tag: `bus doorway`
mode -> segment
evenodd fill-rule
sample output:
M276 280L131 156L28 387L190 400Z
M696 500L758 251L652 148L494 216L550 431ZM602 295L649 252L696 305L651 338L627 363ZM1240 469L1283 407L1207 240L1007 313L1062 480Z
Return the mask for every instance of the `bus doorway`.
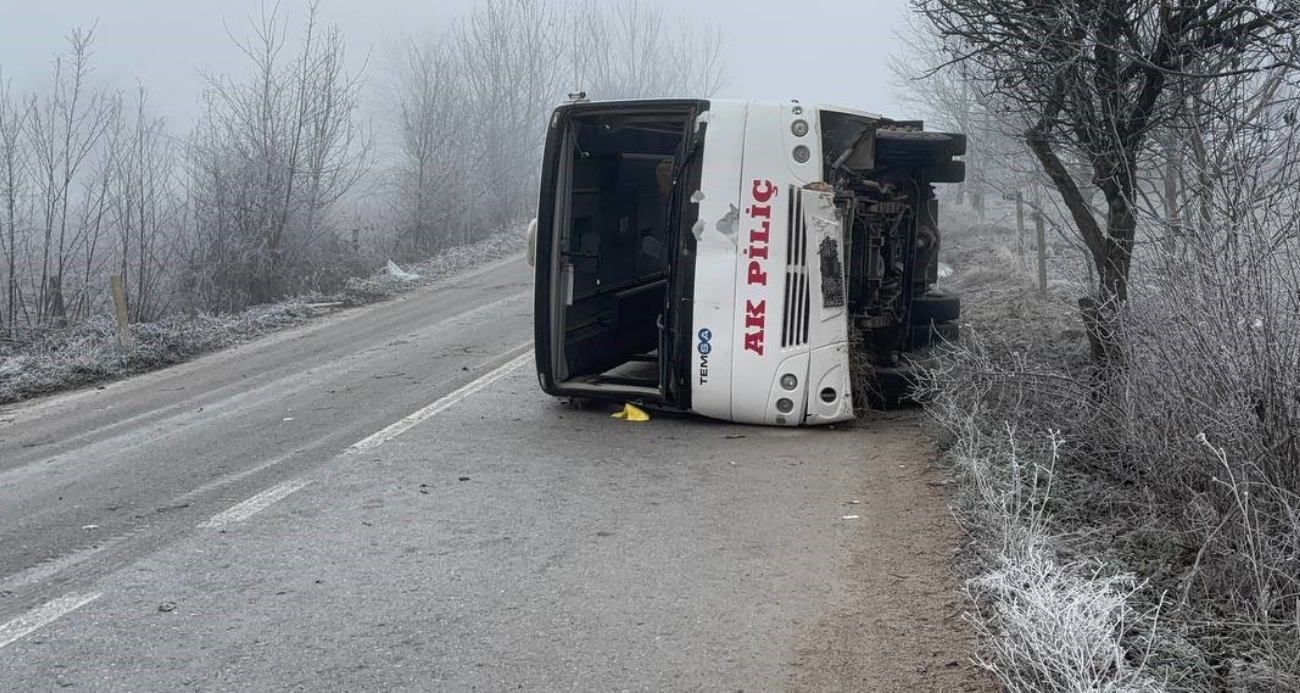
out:
M554 386L570 395L633 399L669 403L667 360L673 358L674 346L666 331L672 323L674 261L678 246L679 196L675 182L687 157L692 109L673 110L622 109L573 113L560 133L554 135L550 191L555 202L549 231L540 217L538 242L554 253L547 309L552 349L549 359Z

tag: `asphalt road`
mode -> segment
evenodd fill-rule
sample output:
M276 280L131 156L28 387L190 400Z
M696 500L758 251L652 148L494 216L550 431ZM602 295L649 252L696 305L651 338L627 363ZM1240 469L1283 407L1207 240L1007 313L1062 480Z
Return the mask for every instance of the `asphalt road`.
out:
M957 538L914 416L836 430L750 428L661 415L642 425L614 421L604 411L571 409L540 394L530 370L530 278L522 262L513 259L378 306L352 311L165 371L0 411L0 691L366 691L989 690L967 660L972 650L949 565Z

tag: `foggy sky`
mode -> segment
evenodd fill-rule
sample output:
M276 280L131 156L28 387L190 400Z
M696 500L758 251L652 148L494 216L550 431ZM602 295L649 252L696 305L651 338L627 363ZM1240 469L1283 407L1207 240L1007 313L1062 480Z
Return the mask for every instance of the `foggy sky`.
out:
M53 56L67 47L64 38L73 27L96 28L95 55L96 79L130 91L139 82L149 90L151 109L179 129L189 128L197 112L197 98L204 84L200 71L244 75L249 66L229 39L227 28L241 39L248 34L248 16L261 13L262 0L0 0L0 69L17 91L43 88ZM732 81L720 96L830 103L904 118L891 95L884 61L897 44L892 32L902 24L907 0L662 0L670 8L713 21L723 32ZM476 0L325 0L322 10L326 23L338 23L344 31L353 65L365 64L374 95L382 85L388 45L405 34L432 35L476 4ZM282 8L299 15L303 2L281 0Z

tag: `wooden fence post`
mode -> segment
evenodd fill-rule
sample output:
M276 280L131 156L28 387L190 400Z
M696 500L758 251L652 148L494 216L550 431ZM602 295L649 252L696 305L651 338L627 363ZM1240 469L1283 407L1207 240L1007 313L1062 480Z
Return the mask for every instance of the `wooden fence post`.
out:
M113 299L115 317L118 329L118 337L119 345L124 348L132 346L133 338L129 325L127 298L123 280L121 275L113 274L111 278L111 291Z
M1026 269L1026 252L1025 229L1023 198L1021 191L1017 190L1015 194L1016 214L1018 249L1018 258L1021 269Z
M1037 247L1037 260L1038 278L1040 293L1044 298L1047 296L1047 280L1046 257L1045 236L1044 219L1041 211L1035 211L1034 215Z

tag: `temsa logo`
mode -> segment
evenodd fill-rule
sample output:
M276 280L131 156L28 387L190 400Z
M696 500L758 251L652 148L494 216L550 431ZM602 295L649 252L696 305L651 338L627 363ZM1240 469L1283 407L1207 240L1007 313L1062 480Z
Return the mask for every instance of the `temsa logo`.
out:
M777 196L778 188L769 180L753 180L751 195L753 203L747 211L750 223L749 242L745 252L749 259L746 274L747 286L767 286L768 280L766 265L769 258L772 208L771 201ZM747 299L745 306L745 349L760 356L764 354L766 307L766 299Z

